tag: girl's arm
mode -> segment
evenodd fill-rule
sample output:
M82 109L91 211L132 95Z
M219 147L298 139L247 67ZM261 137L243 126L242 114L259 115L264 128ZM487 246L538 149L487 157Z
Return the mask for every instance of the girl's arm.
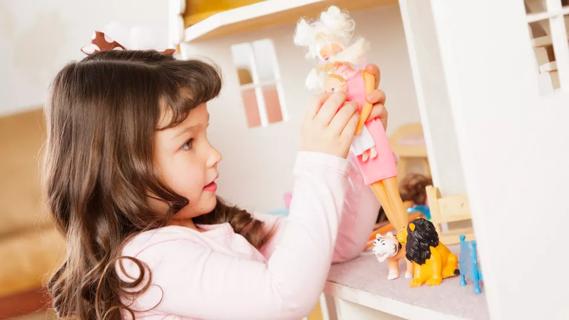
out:
M161 239L155 235L152 241L141 239L125 250L147 264L152 273L152 285L149 290L137 298L132 309L143 310L155 307L151 312L160 315L165 313L188 317L225 319L298 319L308 314L316 303L325 283L331 262L346 194L350 182L347 177L348 160L320 153L300 152L295 165L295 181L290 211L286 224L281 229L278 242L267 261L255 261L232 254L216 251L200 242L199 238Z
M349 163L347 171L348 181L349 181L345 199L342 209L341 221L333 255L333 263L346 261L355 258L364 250L369 236L373 229L379 211L380 205L370 188L365 185L360 173L355 165L353 156L350 154ZM268 232L273 232L273 236L260 250L264 256L270 257L276 245L278 244L281 231L286 223L286 218L264 214L255 214L255 218L259 219L265 222L265 229Z

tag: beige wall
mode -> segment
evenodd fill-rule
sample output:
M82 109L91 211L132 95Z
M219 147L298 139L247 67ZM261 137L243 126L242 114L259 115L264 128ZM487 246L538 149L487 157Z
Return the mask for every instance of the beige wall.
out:
M99 1L73 0L55 0L45 1L23 0L0 0L0 115L14 112L41 105L46 95L50 82L58 70L70 60L80 59L84 56L79 49L89 41L94 30L103 27L113 21L119 21L127 26L144 25L156 27L164 36L164 46L167 45L168 6L166 0L123 0L119 1L103 0Z

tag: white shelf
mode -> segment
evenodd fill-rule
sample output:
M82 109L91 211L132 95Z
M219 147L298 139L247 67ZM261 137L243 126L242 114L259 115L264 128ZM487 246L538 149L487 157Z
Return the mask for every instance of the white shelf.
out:
M397 0L337 0L333 1L313 0L267 0L261 2L221 12L211 16L185 29L184 34L184 42L194 42L234 33L256 30L269 26L296 22L301 17L315 17L322 11L332 4L337 5L343 9L350 10L358 10L372 7L397 4Z
M395 280L387 280L387 265L378 263L375 257L371 255L363 255L349 262L332 265L324 291L328 295L361 306L407 319L422 319L455 320L459 319L480 320L490 319L485 294L475 294L471 283L466 287L459 286L459 277L444 279L440 286L428 287L410 288L408 284L409 280L402 277ZM458 253L458 246L448 246L453 251ZM404 267L401 262L401 270L403 275Z

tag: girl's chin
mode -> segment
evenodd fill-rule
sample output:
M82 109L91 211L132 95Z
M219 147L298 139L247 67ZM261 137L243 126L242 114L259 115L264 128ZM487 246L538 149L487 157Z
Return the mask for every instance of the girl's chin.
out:
M208 199L200 199L203 201L199 207L192 210L191 211L189 207L185 207L175 214L177 219L182 219L195 218L209 213L213 211L217 203L217 199L215 196Z

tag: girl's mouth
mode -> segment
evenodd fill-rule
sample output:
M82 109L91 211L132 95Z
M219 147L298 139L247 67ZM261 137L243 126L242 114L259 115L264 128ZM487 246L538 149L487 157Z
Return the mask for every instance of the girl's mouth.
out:
M204 189L205 191L214 192L217 190L217 185L214 180L213 182L210 183L204 187Z

